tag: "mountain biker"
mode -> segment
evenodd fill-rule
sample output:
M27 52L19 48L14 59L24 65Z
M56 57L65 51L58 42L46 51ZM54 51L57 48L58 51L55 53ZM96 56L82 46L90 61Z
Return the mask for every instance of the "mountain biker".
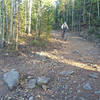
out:
M62 38L64 38L67 30L69 29L67 24L66 23L65 21L61 26L62 34Z

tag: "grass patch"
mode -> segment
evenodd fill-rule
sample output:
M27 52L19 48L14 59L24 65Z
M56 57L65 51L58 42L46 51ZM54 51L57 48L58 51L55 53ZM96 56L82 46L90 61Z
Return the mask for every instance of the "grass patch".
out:
M31 41L30 44L30 45L34 46L45 47L47 42L48 41L41 40L43 39L39 39L37 40L35 39Z
M44 32L44 33L41 34L39 38L34 38L30 43L30 45L34 46L45 47L46 47L47 43L48 43L50 38L51 38L51 36L48 32L48 34Z
M33 39L35 40L33 40L29 43L34 46L39 44L39 40Z

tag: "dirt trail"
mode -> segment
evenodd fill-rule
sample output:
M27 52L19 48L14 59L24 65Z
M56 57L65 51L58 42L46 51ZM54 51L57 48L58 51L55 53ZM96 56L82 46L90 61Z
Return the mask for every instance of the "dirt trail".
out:
M36 77L44 75L49 77L52 79L50 85L50 89L46 91L40 90L37 89L32 92L35 99L33 100L100 100L100 93L95 94L95 91L100 91L100 48L96 46L92 43L74 34L68 34L68 38L67 41L62 40L60 36L61 32L53 31L52 33L54 38L50 39L50 43L48 43L48 45L46 49L42 49L28 46L19 50L18 54L15 54L13 55L9 53L8 54L4 53L1 53L0 58L0 97L3 98L8 94L11 96L12 94L12 92L7 89L6 85L3 83L2 78L3 73L13 68L17 70L22 73L22 72L29 75L34 75L32 76ZM70 71L68 70L73 70L74 72L74 74L67 77L63 75L59 74L64 71ZM92 88L91 90L85 90L83 89L83 85L87 83L91 83L90 84ZM94 72L98 74L98 78L97 79L89 77L89 74ZM34 52L35 54L37 51L39 55L42 55L40 57L34 56ZM41 97L42 98L37 98L38 93ZM27 100L29 99L24 99Z

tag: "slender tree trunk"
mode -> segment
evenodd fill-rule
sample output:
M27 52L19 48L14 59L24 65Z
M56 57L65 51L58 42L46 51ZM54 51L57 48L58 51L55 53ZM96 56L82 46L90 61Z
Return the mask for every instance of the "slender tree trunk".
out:
M31 31L31 16L32 4L32 0L29 0L29 24L28 31L29 35Z
M6 20L6 34L7 44L8 42L8 24L7 13L7 9L6 0L5 1L5 10L6 16L5 14Z
M9 42L10 42L13 35L13 0L11 0L11 8L10 15L11 13L10 18L10 38Z
M2 30L1 25L1 0L0 1L0 37L1 35L1 28Z
M80 33L81 29L81 11L79 11L78 20L78 30Z
M16 6L17 12L17 16L16 14L17 18L17 24L16 37L16 50L18 50L18 39L19 31L19 27L20 15L20 1L18 0L18 4Z
M74 23L74 0L72 0L72 32L74 29L73 30Z
M13 37L15 43L16 33L16 0L14 0L14 4L13 15Z
M97 4L98 12L98 18L100 15L100 8L99 3L100 1L98 0L97 0Z
M74 29L73 30L74 19L74 11L72 9L72 32Z
M25 32L27 32L27 16L28 12L27 14L28 6L28 0L26 0L25 3Z
M83 23L85 23L85 0L84 0L84 4L83 13Z
M91 26L90 14L89 12L89 30Z
M4 29L5 27L5 13L4 4L4 0L2 0L2 49L4 47L5 37L4 39L5 33Z

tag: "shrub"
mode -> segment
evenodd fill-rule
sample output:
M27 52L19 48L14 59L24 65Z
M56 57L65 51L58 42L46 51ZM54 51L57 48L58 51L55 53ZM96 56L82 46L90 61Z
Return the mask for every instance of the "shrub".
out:
M38 45L39 44L39 40L36 40L36 39L30 42L32 43L29 44L34 45Z

